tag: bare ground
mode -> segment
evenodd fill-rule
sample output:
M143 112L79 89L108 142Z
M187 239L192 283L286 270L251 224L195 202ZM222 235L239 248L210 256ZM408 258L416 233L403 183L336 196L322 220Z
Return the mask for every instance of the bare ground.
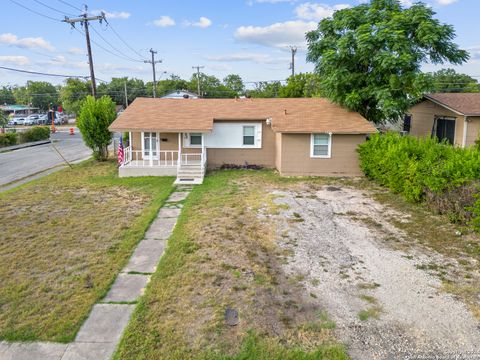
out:
M457 268L458 264L455 259L445 257L422 246L415 246L415 239L408 239L410 246L403 248L394 245L405 240L408 235L392 224L394 218L397 223L409 223L409 215L392 210L375 201L365 191L344 186L340 187L304 185L290 190L275 190L276 203L285 205L282 211L272 219L278 224L278 234L281 241L280 246L292 254L284 266L287 276L303 275L305 288L312 298L325 308L337 325L336 335L347 345L350 356L355 359L438 358L459 358L473 359L480 358L480 339L479 322L459 298L442 291L442 281L438 274L431 274L429 264L441 264L445 267ZM446 271L441 274L448 277L453 271Z

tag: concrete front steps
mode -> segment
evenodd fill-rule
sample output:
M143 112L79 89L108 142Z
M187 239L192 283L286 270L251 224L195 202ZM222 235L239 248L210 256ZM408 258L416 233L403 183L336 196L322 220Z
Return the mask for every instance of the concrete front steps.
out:
M175 184L179 185L182 184L191 185L202 184L204 176L204 170L201 165L194 164L196 165L181 165L177 173L177 178Z

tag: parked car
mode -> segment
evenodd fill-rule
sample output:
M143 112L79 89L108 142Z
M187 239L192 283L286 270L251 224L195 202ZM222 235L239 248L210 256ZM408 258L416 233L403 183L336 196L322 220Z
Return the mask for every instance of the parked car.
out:
M47 125L49 124L48 119L49 121L47 114L44 114L40 115L37 121L37 124L40 125Z
M24 122L24 125L37 125L38 123L39 115L37 114L32 114L28 116L27 116Z
M8 125L12 126L17 125L24 125L25 119L24 117L13 117L8 123Z

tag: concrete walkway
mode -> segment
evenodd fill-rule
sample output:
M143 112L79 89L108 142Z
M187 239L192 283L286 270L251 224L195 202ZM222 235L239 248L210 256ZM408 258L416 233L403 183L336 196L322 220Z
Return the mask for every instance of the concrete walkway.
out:
M191 187L178 187L170 196L147 231L143 240L139 242L127 265L116 279L110 290L100 303L95 304L89 316L79 331L74 342L67 344L44 342L22 343L14 343L0 342L0 360L105 360L110 359L114 352L128 323L137 301L143 293L152 273L154 272L167 244L167 240L172 233L181 210L182 202L189 194Z

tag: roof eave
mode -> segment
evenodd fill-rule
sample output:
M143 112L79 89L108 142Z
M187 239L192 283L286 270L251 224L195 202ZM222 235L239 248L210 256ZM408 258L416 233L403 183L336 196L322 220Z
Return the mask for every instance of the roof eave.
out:
M465 114L460 111L453 108L445 104L438 100L433 98L428 95L424 95L424 98L437 104L438 105L443 107L457 114L464 116L471 116Z

